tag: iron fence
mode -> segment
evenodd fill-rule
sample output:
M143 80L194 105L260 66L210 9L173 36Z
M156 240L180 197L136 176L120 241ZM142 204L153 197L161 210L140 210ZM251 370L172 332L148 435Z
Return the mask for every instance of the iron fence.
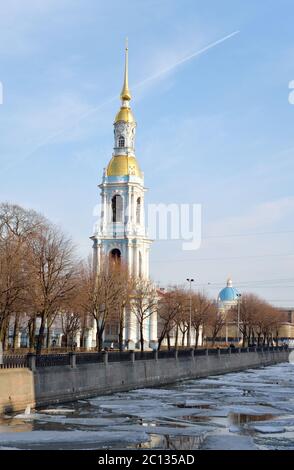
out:
M135 352L135 360L150 360L155 359L156 355L156 352L152 351L145 351L141 352Z
M195 350L194 351L194 356L203 356L207 354L207 350L205 349L197 349Z
M77 365L91 363L102 363L104 360L104 353L94 352L92 353L77 353L76 356L76 363Z
M191 357L192 353L192 350L190 349L181 349L177 351L178 358L180 358Z
M36 367L40 367L59 366L70 365L70 358L69 354L49 354L45 355L36 355Z
M222 355L227 354L231 353L230 352L229 348L223 348L221 349L220 350L220 354Z
M238 353L239 353L239 348L230 348L231 350L231 354Z
M121 352L117 351L99 352L89 352L85 353L77 352L54 354L44 354L40 355L30 354L11 354L3 353L0 357L0 368L24 368L29 367L33 369L35 367L40 368L54 366L70 366L74 367L84 364L110 362L121 362L147 360L151 360L156 358L160 359L177 357L182 359L191 357L193 352L194 356L203 356L207 355L212 356L228 354L236 354L249 352L286 351L288 348L284 346L272 347L274 346L264 347L260 346L256 347L240 348L200 349L178 349L154 351L127 351Z
M208 355L217 355L218 353L218 349L214 349L210 348L212 349L208 349Z
M162 350L158 351L158 356L159 360L161 358L174 358L175 356L175 350L163 350L161 351Z
M28 367L28 360L27 355L8 355L4 354L0 366L2 368L24 368Z
M127 352L108 352L108 362L117 362L130 361L131 359L131 352L129 351L125 351Z

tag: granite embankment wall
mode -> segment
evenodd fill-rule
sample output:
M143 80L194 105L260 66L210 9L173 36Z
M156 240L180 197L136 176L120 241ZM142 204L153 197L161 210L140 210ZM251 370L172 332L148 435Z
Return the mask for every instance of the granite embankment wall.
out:
M181 380L189 379L265 366L288 361L289 351L285 350L263 350L257 351L228 351L224 353L220 351L209 352L202 351L201 355L195 355L193 351L185 351L185 355L174 352L172 357L158 358L156 352L151 358L143 355L142 359L136 360L138 353L128 353L128 358L119 362L109 362L107 353L99 362L93 363L81 359L77 362L77 355L73 354L69 356L69 365L56 365L52 362L46 366L36 366L35 357L29 363L29 367L0 369L0 413L24 410L29 405L36 407L71 401L87 397L138 388L159 386L172 383Z

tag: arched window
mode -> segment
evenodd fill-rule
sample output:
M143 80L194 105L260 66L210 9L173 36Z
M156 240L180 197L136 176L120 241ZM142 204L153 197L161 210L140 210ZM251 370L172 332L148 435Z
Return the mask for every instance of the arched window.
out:
M109 254L110 259L115 266L120 266L121 262L121 253L119 249L115 248L116 249L111 250Z
M118 145L120 148L125 147L125 140L124 136L119 136L118 143Z
M141 198L139 198L141 197L137 198L136 205L136 223L139 224L140 224L141 220Z
M123 208L123 201L121 196L119 195L114 195L112 199L112 222L122 222Z

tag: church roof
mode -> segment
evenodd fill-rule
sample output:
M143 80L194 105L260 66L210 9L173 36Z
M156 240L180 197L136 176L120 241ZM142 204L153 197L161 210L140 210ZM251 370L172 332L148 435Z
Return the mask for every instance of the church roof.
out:
M138 164L136 157L132 156L124 155L117 155L113 156L107 167L106 174L108 176L126 176L130 175L135 176L142 177L141 171Z
M233 302L238 300L238 293L237 289L232 286L232 280L230 279L228 279L227 284L227 286L220 291L218 297L218 301L221 302Z
M120 121L131 122L135 122L135 120L132 111L129 107L126 107L122 106L116 115L115 119L115 123Z

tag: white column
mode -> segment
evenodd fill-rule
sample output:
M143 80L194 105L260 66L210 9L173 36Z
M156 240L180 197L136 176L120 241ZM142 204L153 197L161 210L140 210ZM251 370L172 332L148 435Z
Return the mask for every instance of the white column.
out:
M201 325L199 329L198 345L198 346L202 346L203 344L203 328Z
M92 329L89 329L86 334L85 343L85 345L86 349L90 349L92 346Z
M74 341L77 345L78 349L80 346L81 330L78 330L76 333L74 340Z
M20 348L21 344L21 332L18 332L17 335L16 344L16 348Z
M157 312L154 312L150 317L150 341L157 341Z

